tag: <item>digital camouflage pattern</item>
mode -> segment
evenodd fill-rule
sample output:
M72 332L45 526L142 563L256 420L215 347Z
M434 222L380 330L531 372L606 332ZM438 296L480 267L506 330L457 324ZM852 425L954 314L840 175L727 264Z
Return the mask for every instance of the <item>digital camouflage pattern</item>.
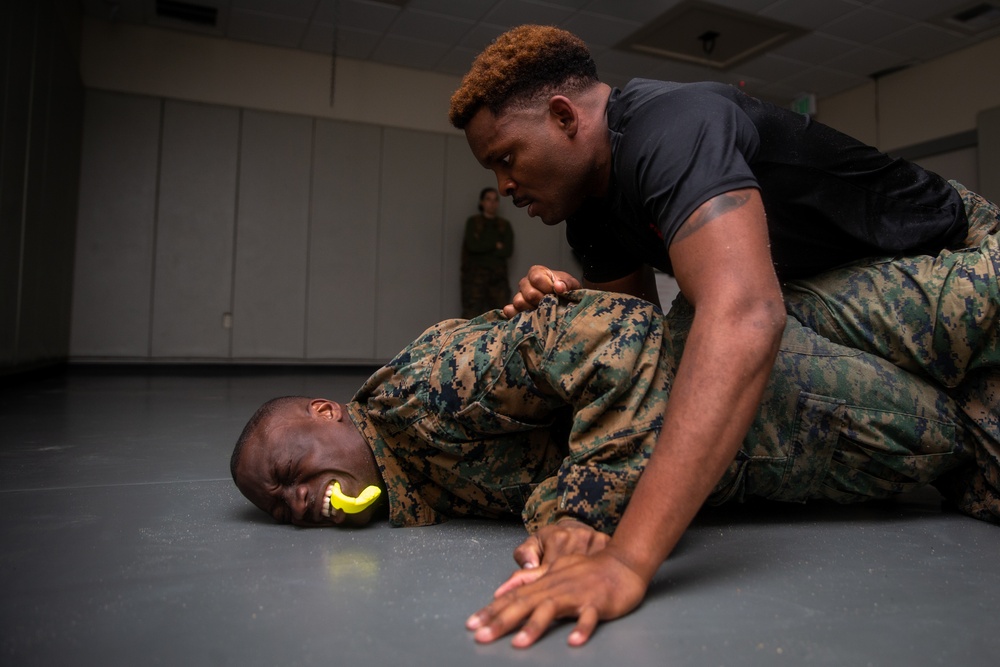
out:
M667 319L649 303L621 295L580 290L561 299L546 297L538 309L504 321L495 312L469 321L450 320L433 327L366 382L347 409L372 447L387 485L391 522L395 525L423 525L462 515L493 517L521 513L529 532L563 517L574 517L610 534L617 524L654 444L693 312L681 298ZM845 502L882 498L926 484L947 472L969 466L986 436L968 419L952 398L931 384L871 355L831 343L789 318L779 356L758 415L742 449L709 499L713 503L756 497L795 501L824 498Z
M434 326L365 383L347 409L371 445L388 488L391 522L396 525L424 525L453 515L496 516L524 513L530 528L571 514L598 526L612 527L623 508L661 423L670 378L661 345L663 328L660 310L647 302L619 295L580 291L568 299L545 298L539 308L505 321L495 311L473 320L449 320Z
M786 309L807 326L830 339L847 346L871 352L919 376L929 378L947 388L947 393L989 438L976 451L977 465L940 481L938 487L966 513L994 522L1000 520L1000 387L1000 329L996 323L1000 314L1000 208L976 194L953 182L962 195L970 225L967 249L941 252L937 257L890 258L852 264L811 279L786 284Z

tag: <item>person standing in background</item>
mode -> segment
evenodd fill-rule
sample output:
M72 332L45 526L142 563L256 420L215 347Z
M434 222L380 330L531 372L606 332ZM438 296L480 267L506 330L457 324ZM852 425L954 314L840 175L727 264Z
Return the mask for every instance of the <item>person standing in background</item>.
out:
M498 216L499 194L495 188L488 187L481 190L478 206L480 213L467 219L462 250L461 281L462 318L470 319L492 309L503 308L511 299L507 262L513 251L513 232L509 221Z

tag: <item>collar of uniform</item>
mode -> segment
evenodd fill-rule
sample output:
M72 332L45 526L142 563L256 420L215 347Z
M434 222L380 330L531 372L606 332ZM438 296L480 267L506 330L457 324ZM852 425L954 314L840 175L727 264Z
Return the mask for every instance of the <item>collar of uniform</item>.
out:
M373 453L385 484L389 506L389 519L392 526L399 527L408 526L412 527L429 525L442 522L446 518L425 503L417 492L393 451L391 446L378 430L366 407L356 402L350 402L346 406L349 416L371 449Z

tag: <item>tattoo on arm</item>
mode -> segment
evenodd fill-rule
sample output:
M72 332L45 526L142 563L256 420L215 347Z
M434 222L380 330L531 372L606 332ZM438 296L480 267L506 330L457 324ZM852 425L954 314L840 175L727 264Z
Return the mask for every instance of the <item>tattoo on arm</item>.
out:
M745 191L732 191L714 197L697 208L684 224L679 228L674 237L673 242L681 240L691 235L708 223L724 215L745 205L751 196Z

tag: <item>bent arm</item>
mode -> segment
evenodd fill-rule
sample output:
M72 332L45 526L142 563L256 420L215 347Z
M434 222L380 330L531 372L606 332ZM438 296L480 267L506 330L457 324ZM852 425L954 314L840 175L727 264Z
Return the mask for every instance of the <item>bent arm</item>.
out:
M615 533L605 548L589 555L569 555L541 565L543 576L506 592L466 621L478 641L491 641L521 625L512 643L521 647L533 644L557 617L578 617L568 643L576 646L587 641L600 621L618 618L638 606L657 568L668 556L736 454L757 409L777 353L785 318L780 289L771 262L763 206L756 189L732 191L711 199L694 212L678 232L669 250L680 289L695 306L695 315L675 378L656 445Z
M695 306L695 315L664 417L664 423L654 451L608 549L647 582L673 548L738 451L758 407L778 349L785 316L779 284L771 262L763 206L757 189L728 192L702 204L682 226L669 250L680 289Z

